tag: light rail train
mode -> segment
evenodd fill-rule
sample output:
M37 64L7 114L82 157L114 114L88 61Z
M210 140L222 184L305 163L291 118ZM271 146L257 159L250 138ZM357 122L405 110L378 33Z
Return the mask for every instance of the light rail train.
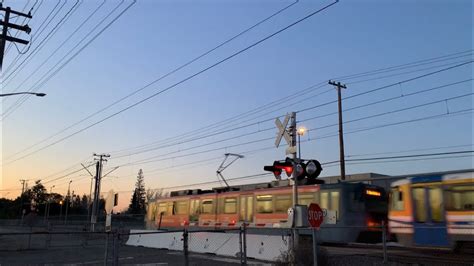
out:
M415 176L393 182L391 186L389 209L389 231L397 237L398 242L406 246L443 247L453 248L465 245L471 245L474 241L474 172L464 172L455 174L420 176Z
M232 187L228 189L217 189L205 191L197 190L188 190L172 192L170 197L162 198L148 205L147 216L147 222L148 228L173 229L186 227L193 228L237 228L245 222L249 228L288 228L288 208L292 207L292 189L287 180L268 183ZM383 188L362 183L355 183L344 182L334 184L298 185L298 203L302 205L317 203L324 209L335 214L335 219L332 224L324 224L318 234L321 241L326 242L348 242L363 241L368 236L377 233L367 227L379 226L387 216L387 210L388 198Z

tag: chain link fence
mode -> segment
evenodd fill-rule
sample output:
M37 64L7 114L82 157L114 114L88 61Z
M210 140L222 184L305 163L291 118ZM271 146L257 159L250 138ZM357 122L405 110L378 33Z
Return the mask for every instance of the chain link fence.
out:
M34 263L63 263L67 262L76 263L85 262L108 265L118 265L123 263L145 263L168 262L184 265L206 264L210 261L220 261L220 264L246 265L268 263L279 265L334 265L334 261L341 257L334 254L334 248L351 250L356 244L343 243L339 245L324 243L323 238L324 234L336 234L351 229L372 230L381 233L381 242L365 247L367 254L371 253L372 257L361 257L357 260L362 264L385 264L390 262L389 250L401 249L400 245L389 241L389 236L386 225L365 227L347 226L340 226L324 227L318 230L309 228L247 228L246 225L234 228L216 229L188 228L177 230L151 230L116 228L110 232L100 232L52 230L46 230L39 228L26 228L22 231L12 232L0 232L0 257L7 252L21 256L27 251L38 251L33 258ZM46 257L46 254L58 254L56 258ZM8 265L8 261L0 261ZM68 256L75 257L68 260Z

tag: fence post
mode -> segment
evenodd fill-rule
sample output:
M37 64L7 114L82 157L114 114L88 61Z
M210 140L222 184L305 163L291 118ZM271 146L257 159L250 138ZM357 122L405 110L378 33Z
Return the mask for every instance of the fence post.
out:
M247 265L247 241L246 236L247 222L244 222L243 227L243 253L244 265Z
M312 232L313 248L313 264L314 266L318 266L317 255L317 246L316 229L314 228L312 228Z
M188 257L188 231L186 227L185 227L183 231L183 248L185 260L185 265L188 265L189 262Z
M120 234L118 231L114 231L113 236L113 266L118 266L119 248Z
M387 247L386 243L387 241L387 237L386 226L385 221L382 221L382 237L383 255L383 263L386 264L387 262Z
M104 263L104 265L107 265L108 259L108 244L109 236L109 232L106 232L105 238L106 236L105 242Z
M244 258L243 249L243 226L242 224L239 228L239 247L240 263L241 265L245 265L244 264L243 256Z

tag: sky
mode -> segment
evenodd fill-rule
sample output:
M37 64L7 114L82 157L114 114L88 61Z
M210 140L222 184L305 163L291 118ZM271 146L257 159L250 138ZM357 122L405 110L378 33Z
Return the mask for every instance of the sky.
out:
M273 118L328 102L333 103L297 113L298 125L311 129L301 139L302 157L327 162L338 160L337 116L333 114L337 110L335 89L326 83L330 79L441 57L399 69L390 69L340 81L347 85L342 97L353 97L343 101L344 115L344 132L367 129L345 135L345 151L347 159L472 150L473 137L472 110L472 75L473 9L471 1L342 1L198 75L189 77L331 3L331 1L235 1L137 1L85 47L80 48L133 2L129 1L36 1L33 17L28 23L32 30L30 36L22 33L19 37L31 40L31 47L21 55L13 45L6 53L2 76L2 92L37 90L46 93L45 97L30 97L16 109L10 109L21 97L4 98L2 104L2 180L0 196L15 197L21 188L20 179L27 179L30 186L40 178L47 188L60 193L66 193L69 180L76 194L89 193L90 175L80 166L93 164L93 153L107 153L111 156L104 166L104 174L119 166L103 180L102 193L111 189L125 193L122 200L129 201L127 193L133 190L138 170L143 169L147 188L165 188L217 180L215 172L227 152L245 155L222 173L229 178L263 173L263 167L285 157L285 147L274 148L275 129ZM347 162L348 174L371 172L385 174L404 174L474 168L472 156L453 158L394 160L387 162ZM179 67L282 9L283 11L201 58L90 118L85 118ZM5 1L4 5L16 10L31 9L35 1ZM323 176L339 174L338 164L324 166ZM170 89L118 114L114 114L171 85ZM239 180L244 183L271 181L272 176ZM396 85L359 96L354 95L390 84ZM421 93L412 93L457 82L461 83ZM54 27L70 9L69 17L53 32ZM370 129L407 120L418 121ZM56 64L61 62L68 62L56 72ZM439 70L437 74L406 81ZM104 17L106 21L87 36ZM260 111L228 120L256 109ZM19 43L18 49L23 52L28 48ZM379 104L369 104L394 97ZM42 83L51 72L54 76ZM71 35L84 22L83 26Z

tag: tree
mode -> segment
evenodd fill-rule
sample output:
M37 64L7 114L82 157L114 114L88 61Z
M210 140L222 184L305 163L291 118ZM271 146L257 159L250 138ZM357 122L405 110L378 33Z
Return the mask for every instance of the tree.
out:
M27 200L32 204L32 209L35 208L33 209L39 210L40 208L44 210L46 201L48 197L47 191L43 184L41 184L41 180L36 180L34 186L24 192L25 195L29 195ZM26 204L26 202L23 203Z
M146 199L146 194L143 171L140 169L137 176L137 179L134 192L132 196L131 202L129 206L128 212L132 214L144 214L146 211L146 205L145 207Z

